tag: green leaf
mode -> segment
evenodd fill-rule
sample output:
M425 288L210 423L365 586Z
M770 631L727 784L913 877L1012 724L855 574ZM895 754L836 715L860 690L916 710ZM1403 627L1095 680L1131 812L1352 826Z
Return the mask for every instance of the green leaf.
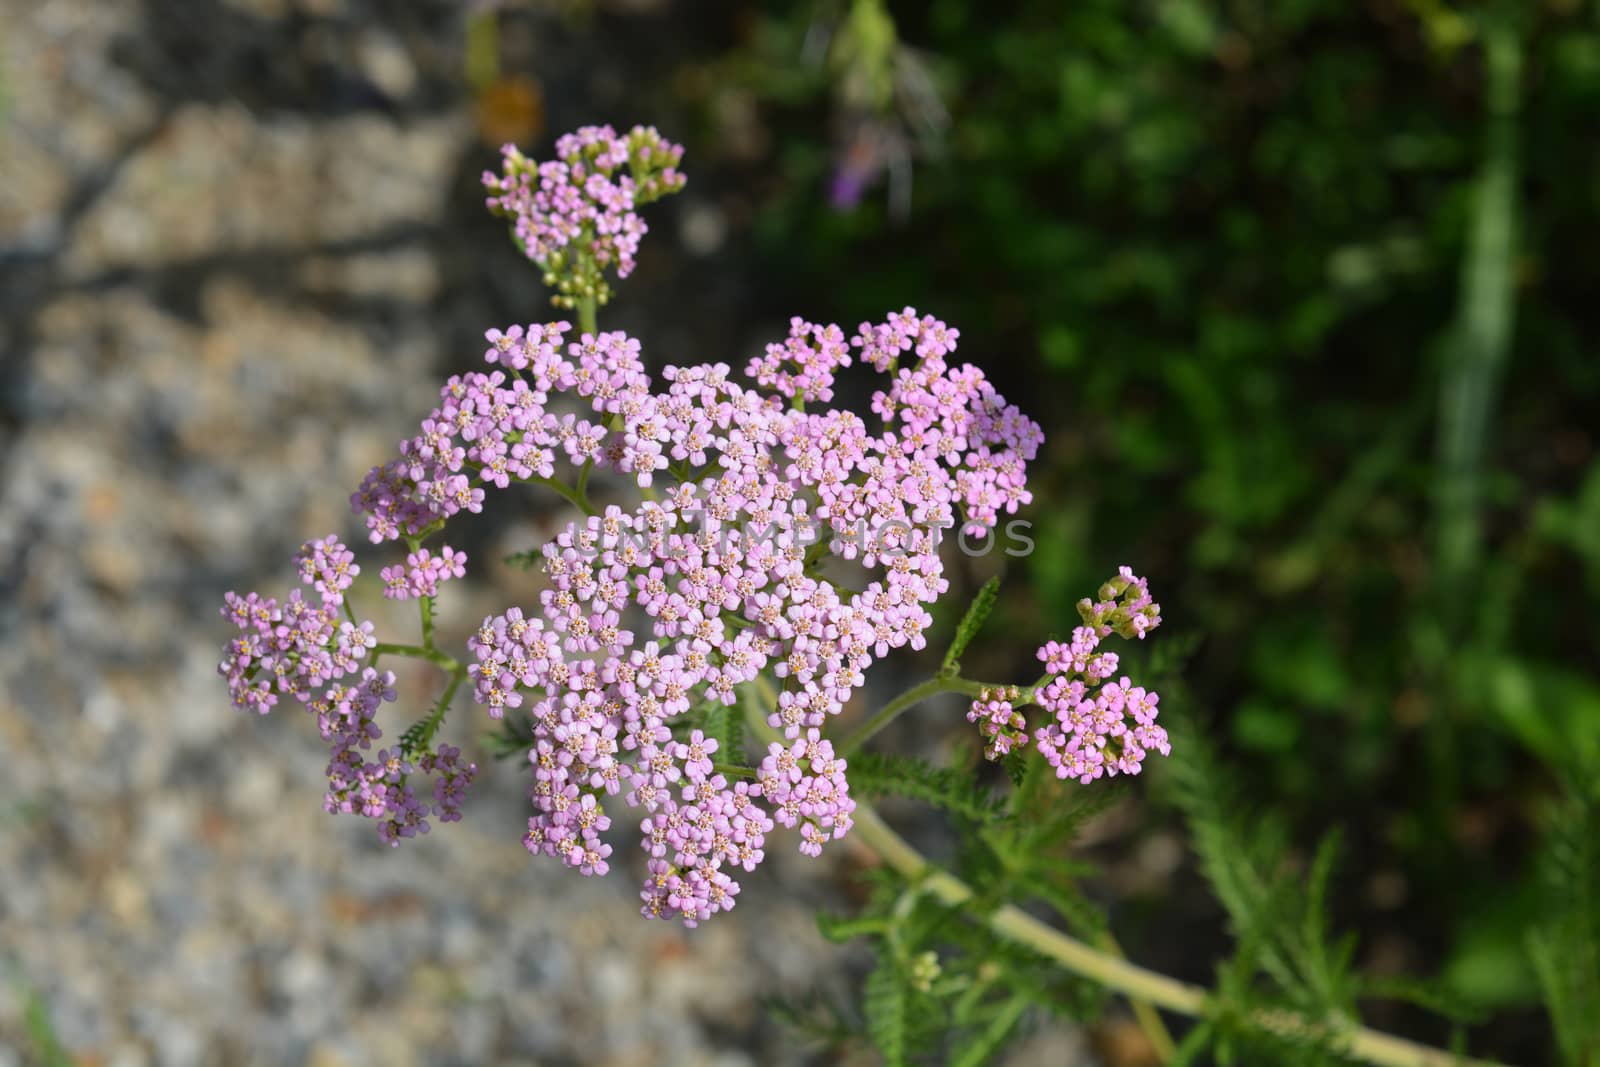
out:
M1046 877L1036 877L1024 882L1026 890L1039 898L1056 911L1069 926L1081 935L1091 937L1103 933L1107 927L1106 916L1076 886L1061 880L1052 880Z
M496 759L503 759L525 756L535 743L531 721L525 715L507 714L502 720L498 729L484 735L483 739L485 746Z
M851 1025L837 1005L814 992L797 1001L772 998L763 999L762 1005L765 1014L815 1044L831 1048L838 1048L858 1039L860 1035L859 1027Z
M542 547L530 549L509 554L503 557L503 562L514 568L522 570L531 570L537 567L542 563L543 557Z
M919 800L980 823L992 822L1003 815L1002 803L988 790L979 785L968 772L937 767L925 761L907 757L869 753L859 753L851 758L849 770L853 791L866 796L897 795Z
M1060 781L1042 769L1036 769L1031 775L1025 786L1047 796L1047 810L1040 815L1023 808L1017 809L1023 818L1013 849L1022 853L1036 854L1053 846L1067 843L1075 839L1085 823L1108 809L1121 800L1128 787L1125 779L1109 782L1096 782L1093 788L1079 788L1047 792L1050 786Z
M957 1045L950 1061L953 1067L978 1067L987 1062L1004 1046L1029 1006L1029 1000L1020 996L1013 996L999 1006L986 1027Z
M1215 1037L1215 1025L1210 1019L1204 1019L1194 1026L1177 1046L1166 1067L1190 1067L1202 1053L1208 1049Z
M700 727L705 735L718 740L717 761L725 763L743 764L746 759L743 746L744 719L737 706L724 705L719 703L710 708L701 720Z
M955 672L961 657L970 643L978 634L991 612L997 599L1000 585L1000 576L994 576L981 587L959 623L943 662L944 672Z
M1476 1022L1483 1018L1482 1010L1454 993L1439 982L1403 977L1379 976L1372 977L1362 976L1359 981L1358 994L1363 999L1395 1001L1408 1003L1459 1022Z
M863 1006L868 1033L877 1049L884 1057L886 1067L902 1067L907 1062L908 1040L908 986L891 957L884 955L865 981Z
M1449 624L1466 615L1482 555L1483 460L1492 411L1503 382L1502 370L1513 347L1517 289L1517 246L1522 210L1519 189L1518 115L1523 55L1516 27L1503 19L1485 20L1485 95L1488 106L1486 145L1478 166L1475 195L1449 358L1440 377L1434 567Z
M74 1060L59 1040L49 1009L43 998L35 990L25 989L24 1016L23 1025L36 1060L43 1067L70 1067Z
M1334 945L1327 913L1328 891L1341 840L1338 831L1333 830L1323 836L1307 879L1307 893L1302 925L1302 936L1307 958L1307 979L1313 986L1323 1004L1337 1004L1346 1009L1350 1006L1351 994L1347 964L1354 945Z
M855 917L842 917L823 912L815 916L819 931L825 939L835 943L842 943L858 937L885 934L889 926L887 919L874 915L866 915Z
M1550 919L1527 937L1527 947L1564 1060L1574 1067L1600 1067L1600 803L1573 797L1557 813L1558 822L1550 834L1544 865Z
M1024 787L1031 777L1037 777L1037 772L1033 770L1034 761L1029 758L1033 751L1031 747L1011 750L1003 759L1002 765L1014 788L1013 797L1021 796Z
M1336 849L1335 839L1325 839L1306 881L1284 871L1285 847L1281 825L1259 814L1247 820L1237 811L1237 800L1197 730L1179 714L1168 719L1175 745L1171 767L1176 797L1190 825L1192 842L1204 873L1230 918L1241 949L1298 1008L1317 1013L1348 1012L1353 991L1348 975L1350 944L1329 944L1324 904Z
M1572 775L1582 774L1585 768L1600 765L1600 736L1592 727L1600 718L1600 689L1590 677L1556 663L1506 655L1463 666L1462 683L1480 691L1492 715L1489 721L1500 726L1542 759Z

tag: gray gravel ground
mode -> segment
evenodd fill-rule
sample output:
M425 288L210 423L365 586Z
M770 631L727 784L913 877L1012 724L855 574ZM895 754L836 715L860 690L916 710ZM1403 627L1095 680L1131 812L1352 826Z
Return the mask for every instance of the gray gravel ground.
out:
M431 403L450 340L489 325L450 274L452 213L477 204L460 174L477 136L466 104L437 89L427 44L401 30L353 28L341 0L214 3L0 0L4 124L0 148L0 700L0 968L0 1067L30 1062L23 1018L28 989L47 1007L62 1042L81 1063L121 1067L216 1064L774 1064L806 1061L792 1039L764 1017L760 998L820 989L845 997L857 956L821 942L810 915L818 903L842 903L844 858L811 862L785 849L747 884L736 912L693 933L637 919L633 877L583 881L522 851L523 774L511 765L489 766L470 798L465 821L390 851L363 821L330 819L319 810L324 750L309 719L288 709L260 722L232 712L214 668L224 634L216 609L225 588L286 589L289 554L302 539L339 529L355 540L345 495ZM458 643L474 620L532 588L526 576L484 565L462 594L443 600L442 633ZM282 106L316 53L348 66L357 87L336 85L323 111ZM525 514L474 535L477 562L526 545L554 520L530 504ZM1047 1033L1016 1062L1071 1064L1084 1055L1072 1035ZM158 19L196 20L161 31L232 44L161 55ZM439 682L424 666L402 675L403 701L421 706ZM723 224L702 202L682 231L698 247ZM464 703L447 732L486 765ZM256 71L258 98L226 89L239 69ZM369 107L371 91L410 104Z

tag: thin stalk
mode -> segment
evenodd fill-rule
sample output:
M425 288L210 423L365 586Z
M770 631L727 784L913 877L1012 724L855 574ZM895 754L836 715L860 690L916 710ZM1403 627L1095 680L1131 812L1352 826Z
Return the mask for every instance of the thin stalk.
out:
M1155 1007L1148 1001L1139 997L1130 997L1130 1005L1140 1028L1150 1042L1158 1058L1163 1062L1169 1062L1176 1054L1176 1045L1170 1033ZM1097 946L1113 958L1126 961L1126 956L1116 938L1108 931L1102 931L1096 940Z
M576 483L574 492L580 500L587 501L587 487L594 465L594 461L592 457L585 461L581 469Z
M374 657L385 655L398 655L425 660L453 673L465 673L465 665L447 653L436 649L431 649L420 646L392 643L379 643L372 648L371 653Z
M452 672L450 681L412 741L410 748L412 752L426 752L445 717L456 693L466 676L465 668L458 665L458 669Z
M496 80L500 72L498 27L497 12L492 8L485 8L467 18L464 68L467 82L476 92L481 92Z
M597 320L597 300L594 295L577 298L576 310L579 323L580 335L586 333L592 335L598 335Z
M1000 684L942 675L936 676L900 694L844 738L837 747L841 756L847 757L902 713L918 703L940 693L957 692L976 697L985 689L1002 688ZM1024 699L1031 701L1031 693L1027 687L1018 687Z
M842 740L836 748L840 756L847 758L907 709L934 695L952 691L949 679L935 677L907 690L891 700Z
M532 484L542 485L555 491L585 514L591 516L598 514L587 498L586 493L581 494L564 483L556 479L537 476L527 480Z

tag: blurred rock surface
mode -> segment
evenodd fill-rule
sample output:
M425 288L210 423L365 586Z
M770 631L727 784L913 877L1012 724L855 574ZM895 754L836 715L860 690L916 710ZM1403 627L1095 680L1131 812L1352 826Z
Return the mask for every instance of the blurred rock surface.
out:
M488 767L461 822L391 851L359 820L329 818L320 809L323 748L310 721L289 707L261 722L231 711L213 668L224 634L216 607L226 588L287 591L289 554L302 539L335 529L356 538L345 495L433 400L444 355L427 319L442 286L435 255L403 234L442 225L464 148L475 136L470 103L401 118L377 110L330 114L255 110L235 100L182 100L144 83L116 58L142 47L152 6L88 0L2 0L7 111L0 160L0 253L33 271L34 285L5 283L7 401L0 448L0 747L11 757L0 797L0 964L0 1048L24 1048L18 978L44 998L63 1043L84 1061L107 1065L572 1063L749 1065L797 1061L792 1043L763 1017L759 998L841 980L841 955L818 938L809 911L831 892L827 866L784 854L752 882L735 915L694 933L640 920L626 845L618 877L588 882L529 858L519 845L525 775L480 751L474 709L462 701L447 733ZM390 96L405 97L421 78L403 38L384 29L351 31L357 69ZM478 581L449 606L442 623L450 640L515 592ZM297 4L195 5L193 17L289 19ZM414 708L439 682L427 669L407 669L401 681ZM510 534L535 537L549 519L524 517Z

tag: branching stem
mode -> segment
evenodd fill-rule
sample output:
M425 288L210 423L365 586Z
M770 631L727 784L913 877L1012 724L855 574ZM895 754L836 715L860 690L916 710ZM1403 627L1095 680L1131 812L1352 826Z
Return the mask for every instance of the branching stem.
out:
M1066 969L1136 1001L1190 1017L1211 1018L1221 1014L1228 1006L1208 990L1141 967L1116 954L1102 951L1065 934L1009 903L981 918L995 933L1052 959ZM1287 1011L1261 1011L1248 1016L1251 1022L1265 1031L1285 1035L1301 1034L1328 1037L1348 1056L1379 1067L1507 1067L1499 1062L1466 1057L1352 1024L1329 1031L1330 1025ZM856 801L851 836L922 891L955 908L974 898L974 891L963 880L935 866L884 822L868 802ZM953 679L932 679L900 695L855 732L864 741L900 712L932 694L948 690ZM776 704L776 692L764 674L754 682L761 701L746 701L747 717L752 732L766 740L782 742L782 737L766 723L764 709Z
M527 480L532 484L537 484L550 488L576 507L586 515L592 516L598 513L588 499L585 491L576 490L556 479L536 476Z
M426 660L452 673L466 674L465 665L447 653L436 649L426 648L422 646L393 643L379 643L371 649L372 656L397 655Z
M999 684L966 679L951 675L940 674L902 693L891 700L842 740L837 747L841 756L848 757L900 715L922 701L941 693L956 692L975 697L986 688L1000 688ZM1030 695L1024 689L1024 696Z

